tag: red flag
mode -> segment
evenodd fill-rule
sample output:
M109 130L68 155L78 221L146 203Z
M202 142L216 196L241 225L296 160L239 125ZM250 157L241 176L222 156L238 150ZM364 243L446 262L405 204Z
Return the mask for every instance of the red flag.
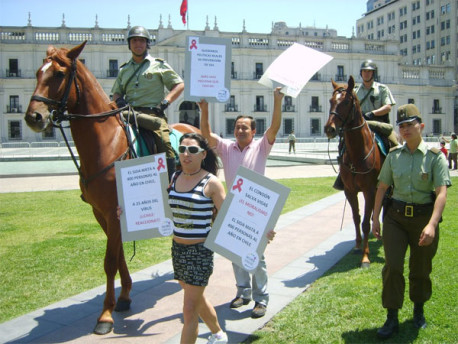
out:
M185 25L186 23L186 18L187 8L188 10L187 5L187 0L183 0L180 8L180 15L182 16L182 20Z

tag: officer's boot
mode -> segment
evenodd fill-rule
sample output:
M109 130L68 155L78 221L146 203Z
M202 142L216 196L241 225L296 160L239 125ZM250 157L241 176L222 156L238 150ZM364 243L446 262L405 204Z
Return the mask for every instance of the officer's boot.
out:
M339 173L334 183L333 188L337 190L342 191L344 190L344 185L340 175L340 173Z
M398 332L399 328L398 313L398 309L388 309L387 314L387 319L383 326L384 327L379 328L377 332L377 336L382 339L386 339L392 337L393 333Z
M171 178L176 169L176 163L175 158L168 158L166 159L167 163L167 167L168 171L169 183L171 180Z
M426 328L427 324L424 316L424 312L423 309L424 303L415 303L414 306L413 314L413 318L414 326L419 329L422 328Z

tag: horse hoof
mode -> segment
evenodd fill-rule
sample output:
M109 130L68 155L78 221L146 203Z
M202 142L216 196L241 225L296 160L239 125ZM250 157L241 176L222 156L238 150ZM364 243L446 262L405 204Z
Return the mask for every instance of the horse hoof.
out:
M122 299L117 301L116 306L114 310L117 312L122 312L130 310L131 300L126 300Z
M368 262L364 262L361 264L361 268L363 269L367 269L370 268L370 263Z
M113 329L113 323L109 322L103 322L99 321L96 326L94 330L94 333L98 335L104 335L110 333Z

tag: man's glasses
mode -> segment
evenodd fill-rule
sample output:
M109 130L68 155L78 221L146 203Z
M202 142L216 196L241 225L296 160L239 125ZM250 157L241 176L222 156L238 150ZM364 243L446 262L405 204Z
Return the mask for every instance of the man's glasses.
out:
M189 154L197 154L205 150L198 146L188 146L180 145L178 148L178 150L180 154L184 154L186 150Z

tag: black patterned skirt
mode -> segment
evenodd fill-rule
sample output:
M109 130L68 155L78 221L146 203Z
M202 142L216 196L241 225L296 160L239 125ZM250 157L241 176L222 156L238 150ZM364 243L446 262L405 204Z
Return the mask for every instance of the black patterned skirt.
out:
M180 244L173 241L172 248L172 258L174 273L174 279L182 281L189 285L202 286L207 286L210 277L213 271L213 252L205 247L204 248L204 243L189 245Z

